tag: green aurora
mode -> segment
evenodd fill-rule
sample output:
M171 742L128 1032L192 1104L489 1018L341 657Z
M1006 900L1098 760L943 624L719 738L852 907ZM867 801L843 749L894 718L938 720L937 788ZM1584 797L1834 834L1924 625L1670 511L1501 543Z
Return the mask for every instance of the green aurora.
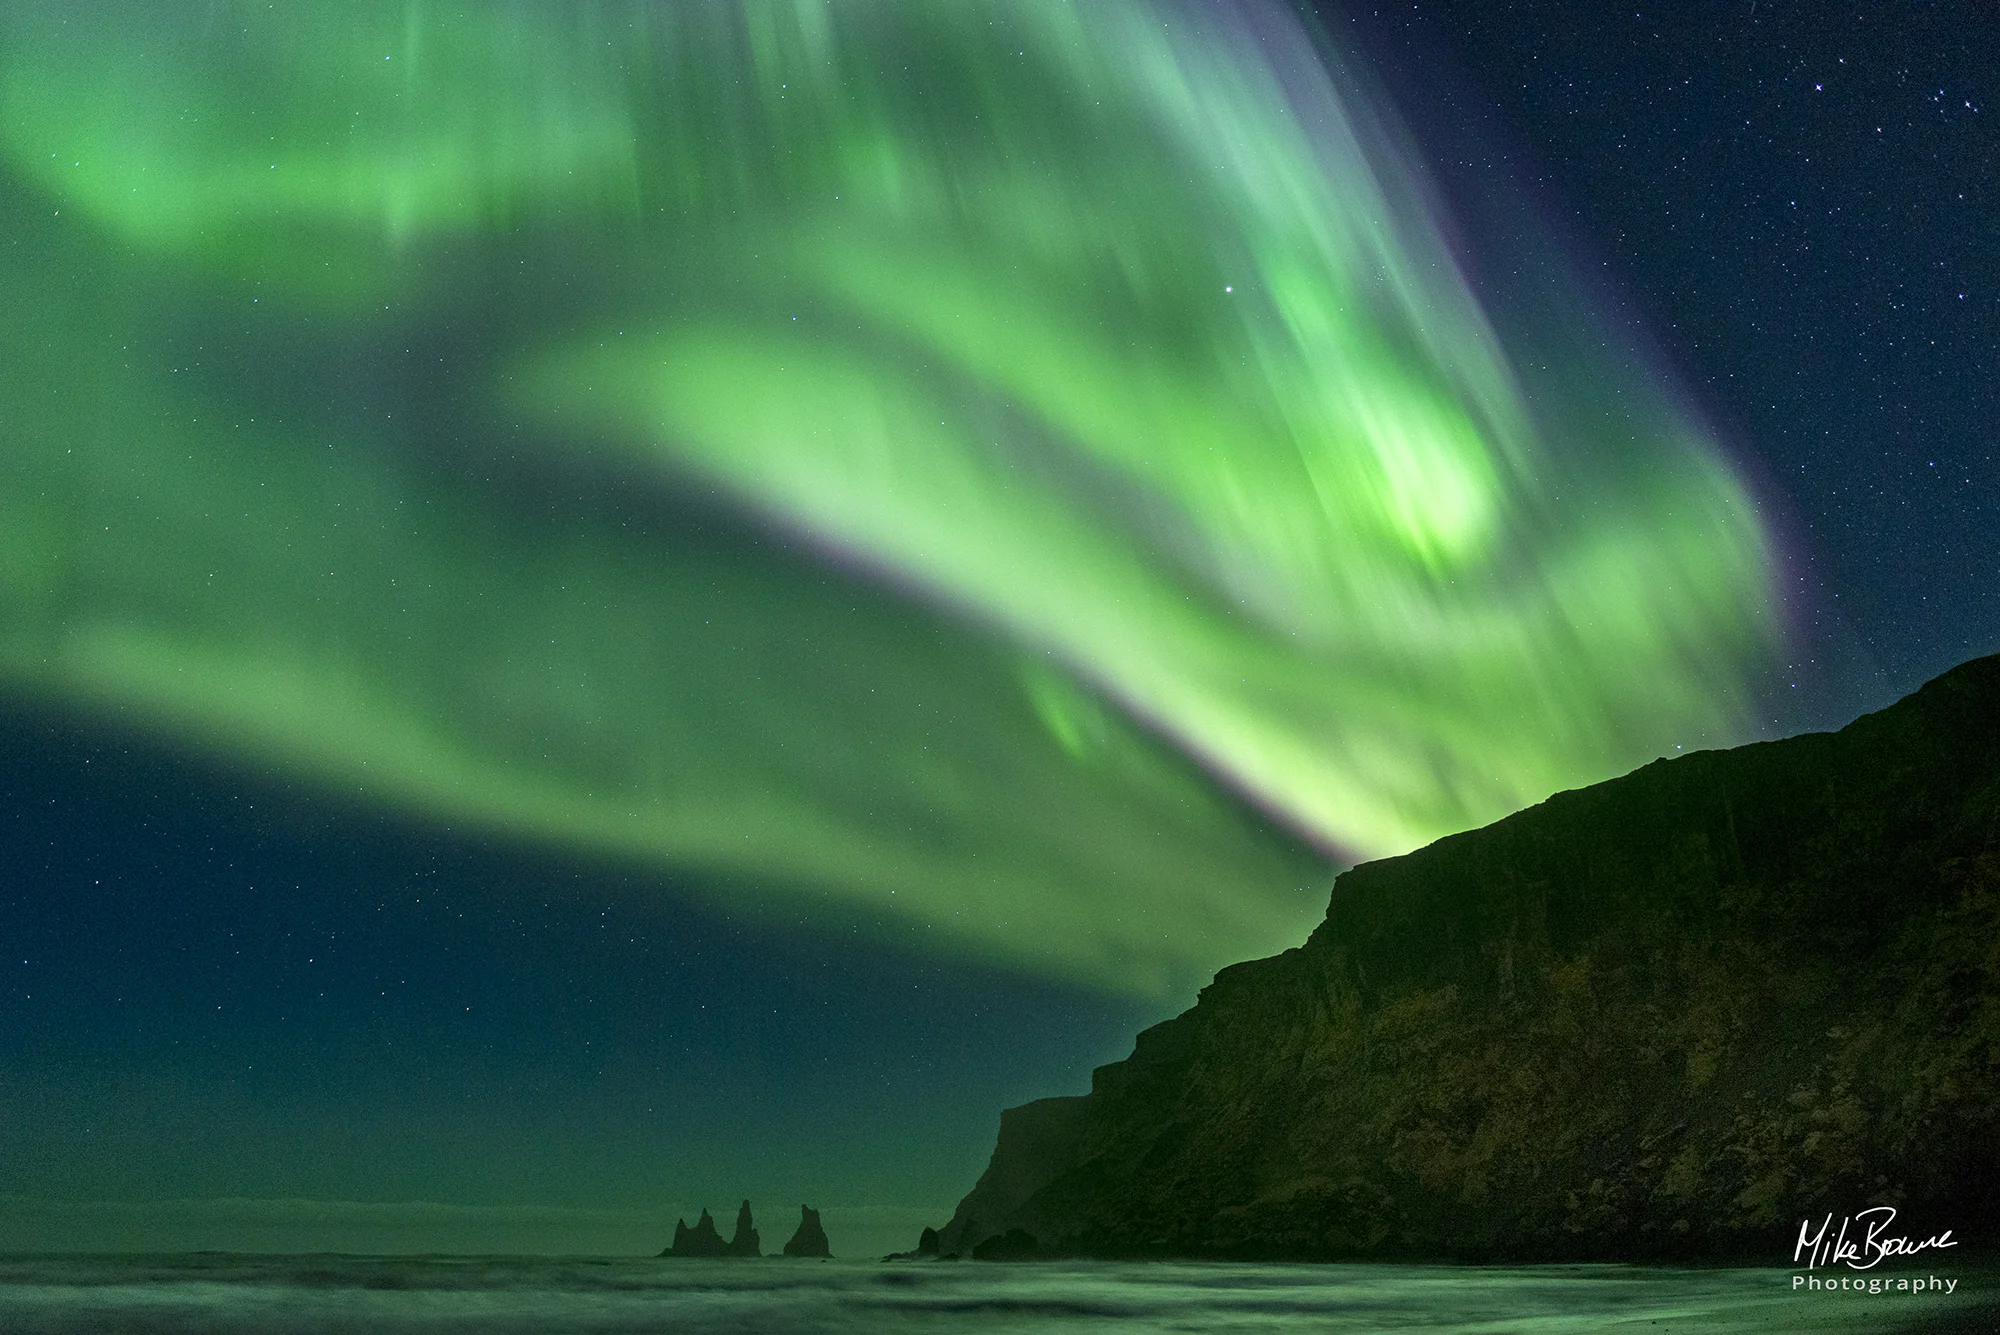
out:
M1750 498L1698 425L1589 330L1572 330L1546 402L1461 273L1403 142L1334 53L1285 9L1106 0L709 0L458 6L407 0L34 3L0 3L0 469L0 686L20 701L88 714L430 818L689 873L741 912L908 915L952 947L1122 992L1168 996L1225 962L1294 944L1320 915L1332 859L1392 855L1686 745L1741 737L1747 674L1775 644L1769 553Z

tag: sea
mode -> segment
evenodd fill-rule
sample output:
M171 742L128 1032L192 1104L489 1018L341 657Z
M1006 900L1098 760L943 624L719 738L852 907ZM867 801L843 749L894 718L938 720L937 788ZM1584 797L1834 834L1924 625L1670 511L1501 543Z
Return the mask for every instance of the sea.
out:
M1203 1263L895 1263L852 1261L686 1261L583 1257L193 1254L0 1257L0 1329L9 1335L201 1333L205 1335L473 1335L623 1335L640 1332L848 1333L945 1332L1232 1332L1236 1331L1546 1333L1617 1331L1948 1332L2000 1330L2000 1270L1952 1265L1858 1272L1586 1266L1468 1267ZM1830 1278L1846 1286L1814 1289L1801 1280Z

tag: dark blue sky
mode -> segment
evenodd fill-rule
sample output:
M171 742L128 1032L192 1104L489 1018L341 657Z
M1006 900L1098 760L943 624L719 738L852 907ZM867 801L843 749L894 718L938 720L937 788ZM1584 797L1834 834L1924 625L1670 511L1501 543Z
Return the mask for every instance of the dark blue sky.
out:
M73 1202L237 1196L665 1210L769 1200L777 1220L796 1202L937 1208L939 1220L982 1168L1001 1106L1085 1087L1091 1066L1124 1055L1136 1028L1163 1016L1136 1004L935 956L872 931L724 920L651 875L504 846L325 801L275 780L188 762L102 727L13 705L0 716L0 1195ZM1786 680L1771 682L1773 731L1839 724L1968 657L2000 650L2000 58L2000 19L1990 6L1696 7L1444 3L1370 9L1347 19L1435 159L1446 195L1558 237L1552 245L1621 300L1753 479L1785 548L1794 648ZM1528 183L1496 209L1493 181Z
M0 865L9 869L0 907L7 942L0 1028L7 1036L0 1172L7 1194L62 1200L286 1197L669 1210L756 1200L928 1206L983 1166L998 1108L1086 1079L1090 1064L1119 1057L1141 1015L1130 1005L908 951L817 918L812 930L744 926L679 899L659 880L417 829L272 782L204 769L102 733L16 713L0 733Z
M1601 273L1688 385L1754 483L1793 563L1787 591L1801 686L1821 692L1792 721L1827 727L1906 692L1955 663L2000 647L2000 243L1999 19L1990 6L1960 4L1793 6L1749 3L1688 6L1426 3L1349 11L1419 131L1442 149L1433 158L1449 188L1473 185L1494 160L1516 168L1585 269Z

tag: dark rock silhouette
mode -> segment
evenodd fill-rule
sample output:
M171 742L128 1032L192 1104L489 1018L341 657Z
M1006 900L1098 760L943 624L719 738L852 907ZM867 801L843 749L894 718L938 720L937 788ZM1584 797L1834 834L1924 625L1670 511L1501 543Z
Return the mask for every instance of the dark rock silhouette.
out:
M709 1258L730 1255L730 1249L720 1236L710 1212L704 1208L695 1227L690 1229L683 1220L677 1220L674 1239L670 1247L661 1253L661 1257L688 1258Z
M922 1231L917 1248L910 1251L888 1253L882 1260L889 1261L904 1261L950 1259L960 1259L955 1256L947 1258L940 1257L938 1247L939 1234L935 1228L926 1227Z
M1039 1245L1035 1237L1019 1227L1013 1227L1003 1234L990 1237L977 1244L972 1251L972 1259L986 1261L1014 1261L1035 1259L1039 1253Z
M734 1257L761 1257L759 1234L753 1221L750 1202L746 1199L742 1202L737 1219L735 1233L723 1254Z
M1140 1034L1130 1059L1097 1070L1090 1093L1007 1110L990 1166L935 1242L940 1256L965 1255L1021 1231L1045 1255L1598 1260L1729 1259L1782 1266L1791 1260L1800 1222L1893 1204L1896 1234L1989 1237L2000 1224L2000 750L2000 656L1963 664L1897 704L1839 731L1663 760L1410 854L1357 867L1337 879L1326 919L1301 948L1221 971L1191 1011Z
M784 1245L783 1254L788 1257L803 1258L830 1258L832 1254L828 1238L822 1226L819 1212L811 1207L802 1205L802 1219L792 1238Z

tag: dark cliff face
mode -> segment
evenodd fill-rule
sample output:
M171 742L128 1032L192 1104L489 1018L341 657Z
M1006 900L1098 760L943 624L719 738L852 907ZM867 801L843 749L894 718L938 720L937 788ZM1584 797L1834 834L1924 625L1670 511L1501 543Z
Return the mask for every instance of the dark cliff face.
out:
M1223 971L1192 1010L1141 1035L1131 1059L1097 1071L1091 1095L1008 1110L991 1166L938 1240L945 1255L1021 1229L1047 1254L1606 1259L1709 1257L1787 1263L1802 1219L1895 1204L1901 1232L1973 1236L2000 1216L2000 657L1971 662L1839 732L1671 759L1339 878L1326 920L1302 948Z

